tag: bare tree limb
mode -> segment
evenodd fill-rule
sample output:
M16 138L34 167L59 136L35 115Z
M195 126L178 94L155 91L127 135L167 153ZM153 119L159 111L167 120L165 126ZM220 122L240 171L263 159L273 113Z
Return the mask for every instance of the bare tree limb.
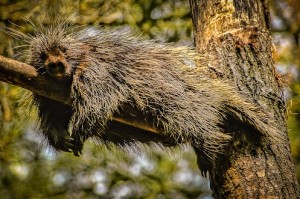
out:
M66 77L62 80L58 80L51 77L39 74L33 66L8 58L0 55L0 81L12 84L29 90L37 94L60 102L66 104L70 104L70 97L71 77ZM145 122L145 118L139 113L130 114L120 113L122 114L116 115L112 118L114 125L120 125L124 127L125 125L132 130L140 129L139 132L141 134L149 134L148 136L152 135L156 137L160 134L159 130ZM135 114L135 117L131 116ZM117 128L116 126L111 128ZM119 132L123 134L125 133Z
M71 82L69 77L64 80L59 81L49 77L44 76L39 74L34 67L24 63L8 58L4 57L0 55L0 80L20 87L25 88L33 92L38 94L66 104L70 103L69 102L70 84Z

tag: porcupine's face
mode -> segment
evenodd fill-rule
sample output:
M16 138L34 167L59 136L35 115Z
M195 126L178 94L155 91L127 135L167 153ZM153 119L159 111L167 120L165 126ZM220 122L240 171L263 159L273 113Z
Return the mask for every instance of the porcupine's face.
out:
M28 60L29 64L33 65L40 72L51 76L55 78L60 79L70 76L72 72L72 68L74 68L71 63L69 52L70 51L71 37L65 34L61 30L61 32L56 29L50 30L49 28L48 32L39 34L31 40L30 45Z

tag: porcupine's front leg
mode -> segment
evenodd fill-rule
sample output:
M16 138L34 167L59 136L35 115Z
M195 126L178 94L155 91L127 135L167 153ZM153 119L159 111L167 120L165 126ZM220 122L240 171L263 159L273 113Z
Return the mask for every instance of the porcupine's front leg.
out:
M71 139L68 130L69 123L71 116L71 107L53 100L38 95L34 95L33 98L34 103L37 104L37 108L39 119L40 117L39 126L41 132L47 139L50 145L57 150L67 151L71 152L75 148L74 144Z
M70 107L63 105L53 101L53 104L50 105L51 102L47 99L48 112L43 109L43 115L47 114L47 116L42 117L41 121L42 131L46 138L47 138L50 145L57 150L69 152L73 152L74 156L79 156L81 153L85 139L81 135L81 137L77 134L70 135L70 133L68 129L69 125L70 117Z

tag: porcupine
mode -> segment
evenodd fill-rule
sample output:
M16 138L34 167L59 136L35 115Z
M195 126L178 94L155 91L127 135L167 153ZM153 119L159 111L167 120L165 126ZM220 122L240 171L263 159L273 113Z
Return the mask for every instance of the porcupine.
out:
M54 78L60 78L67 74L72 74L71 97L72 107L41 96L33 94L33 103L37 106L41 132L45 135L51 146L58 150L71 151L76 155L80 153L84 142L88 137L104 138L107 123L112 119L113 114L119 111L126 104L146 115L151 115L153 119L152 125L161 129L163 134L178 144L183 143L190 143L205 161L213 161L232 138L224 128L229 117L237 123L247 125L258 132L262 136L272 139L278 139L279 133L272 125L269 117L239 95L233 86L223 80L214 79L199 73L195 65L199 57L193 49L160 43L152 40L147 40L117 29L90 28L86 27L80 30L70 31L63 25L56 25L40 30L33 36L25 36L30 48L27 52L27 62L35 67L41 72ZM201 169L206 171L209 164L204 163Z

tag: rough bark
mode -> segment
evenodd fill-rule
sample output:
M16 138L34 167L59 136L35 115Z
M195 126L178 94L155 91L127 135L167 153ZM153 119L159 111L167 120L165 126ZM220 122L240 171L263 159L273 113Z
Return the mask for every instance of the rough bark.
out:
M292 160L287 132L285 106L285 102L278 78L276 77L272 55L272 43L269 28L269 12L268 1L260 0L247 0L243 1L237 0L230 1L216 0L190 0L193 18L195 32L194 32L196 47L199 53L207 53L212 57L206 72L213 76L231 79L238 89L243 95L274 116L281 131L286 133L284 146L275 143L268 145L266 141L257 139L246 129L242 130L233 124L227 130L233 132L234 139L230 146L224 155L222 155L209 172L214 198L300 198L299 187L295 175L294 166Z

